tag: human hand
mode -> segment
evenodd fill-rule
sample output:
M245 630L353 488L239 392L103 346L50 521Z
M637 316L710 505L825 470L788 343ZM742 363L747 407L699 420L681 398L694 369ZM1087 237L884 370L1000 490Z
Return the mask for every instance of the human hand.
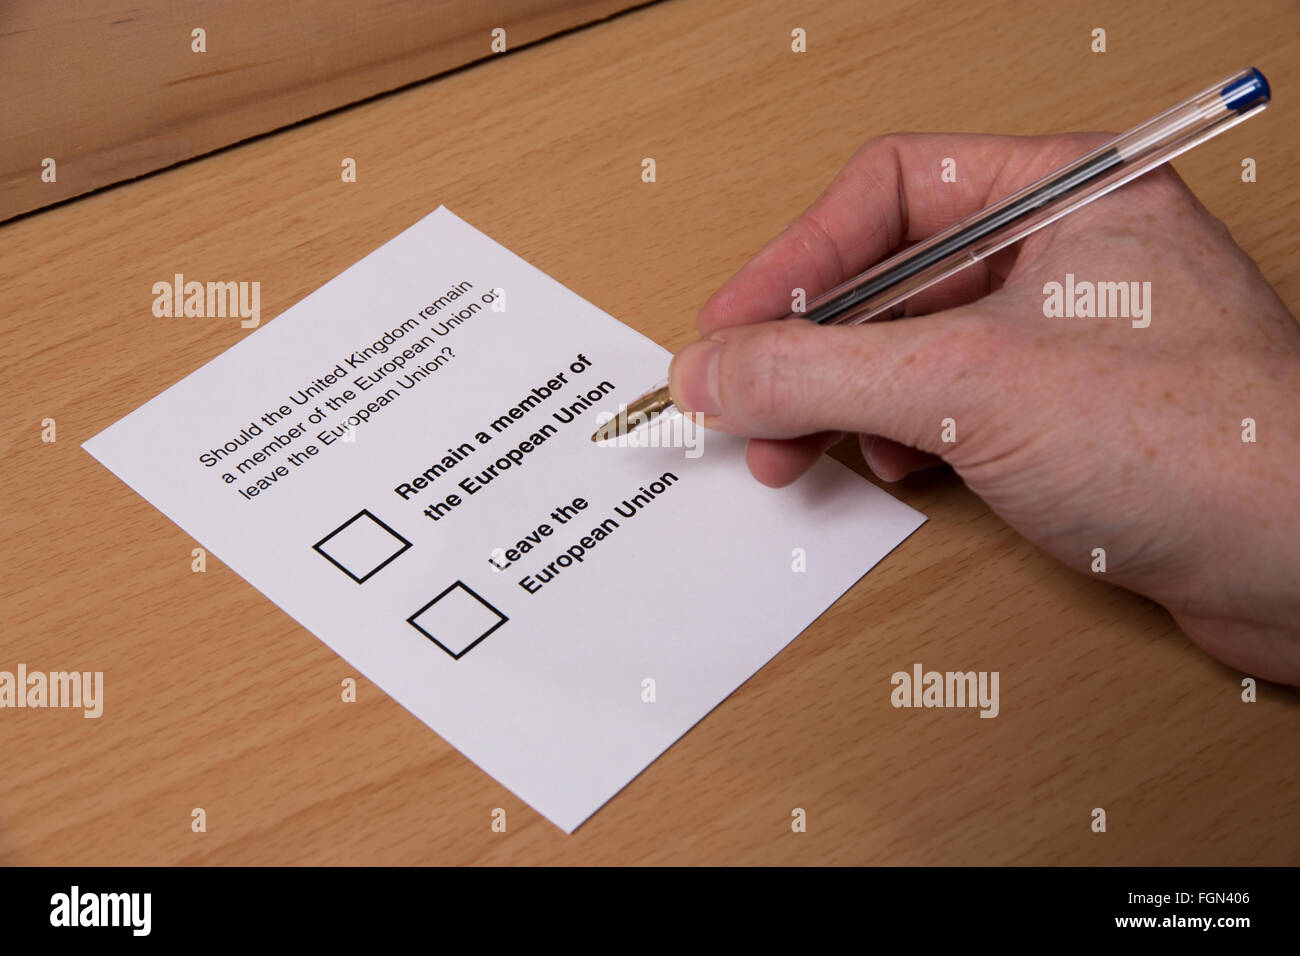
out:
M1096 547L1105 549L1107 579L1162 602L1187 634L1216 657L1252 675L1300 685L1300 447L1294 426L1300 391L1300 327L1245 253L1167 165L1158 169L906 301L905 320L826 328L799 320L767 321L788 314L796 287L810 299L914 241L921 240L1053 170L1109 138L1098 133L1036 138L908 134L875 139L861 148L822 196L709 299L697 319L703 340L683 348L670 367L670 390L679 409L704 414L704 425L751 437L747 458L753 476L773 487L791 483L845 432L857 432L869 467L887 482L943 460L1013 528L1072 567L1088 573ZM1123 317L1045 317L1046 283L1065 283L1067 272L1078 282L1150 282L1149 325ZM943 159L956 159L957 182L940 181ZM1244 419L1254 420L1257 442L1243 441Z

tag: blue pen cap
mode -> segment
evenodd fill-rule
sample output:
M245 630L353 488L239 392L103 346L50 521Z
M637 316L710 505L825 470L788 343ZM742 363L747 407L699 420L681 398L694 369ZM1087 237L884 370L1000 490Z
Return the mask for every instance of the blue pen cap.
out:
M1242 77L1227 85L1220 91L1224 106L1239 113L1243 112L1260 104L1270 102L1271 92L1267 79L1257 68L1251 68Z

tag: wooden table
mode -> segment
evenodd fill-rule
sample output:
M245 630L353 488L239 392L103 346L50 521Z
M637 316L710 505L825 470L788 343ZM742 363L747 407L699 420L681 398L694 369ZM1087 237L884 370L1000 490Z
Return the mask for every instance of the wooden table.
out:
M263 316L276 315L441 203L613 315L675 350L692 338L693 314L711 291L812 200L863 139L895 129L1036 133L1133 125L1208 81L1252 63L1271 77L1277 106L1177 162L1180 172L1253 257L1295 313L1300 311L1299 14L1294 3L1258 2L1244 18L1215 3L1006 4L816 3L792 14L785 2L660 3L0 227L0 286L4 324L3 621L0 668L104 670L105 716L95 721L68 710L0 710L0 862L48 864L419 863L1295 863L1300 857L1300 703L1294 690L1261 683L1258 703L1242 703L1240 678L1187 642L1159 606L1063 568L1012 533L949 473L919 477L893 491L932 520L572 836L565 837L364 679L355 704L339 698L348 665L217 561L191 572L192 540L79 448L81 443L248 334L233 320L153 318L151 285L175 274L261 281ZM931 668L1000 671L1001 716L981 721L972 710L893 710L888 675L919 661ZM1242 157L1258 160L1258 183L1240 182ZM358 182L339 181L343 156L357 158ZM1108 53L1091 53L1091 29L1107 29ZM1107 809L1108 832L1091 832L1092 808ZM641 182L642 158L657 160L657 183ZM807 53L791 52L792 29L807 30ZM791 832L794 807L807 810L807 833ZM507 809L507 833L491 832L495 807ZM44 418L57 420L57 442L40 441ZM193 808L206 810L207 832L191 831Z

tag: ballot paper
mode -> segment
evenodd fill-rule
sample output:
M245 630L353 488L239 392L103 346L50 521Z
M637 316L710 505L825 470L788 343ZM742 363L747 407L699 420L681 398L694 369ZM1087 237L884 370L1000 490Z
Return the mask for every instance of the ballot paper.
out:
M664 376L670 353L586 301L441 207L222 354L86 443L85 449L186 532L482 769L566 832L570 833L793 639L925 519L829 457L788 489L767 489L748 475L743 441L666 416L654 442L593 444L594 429Z

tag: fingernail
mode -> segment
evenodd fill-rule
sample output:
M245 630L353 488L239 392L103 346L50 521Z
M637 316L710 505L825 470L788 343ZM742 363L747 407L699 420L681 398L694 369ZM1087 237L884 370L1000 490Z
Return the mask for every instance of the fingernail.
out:
M870 471L878 477L881 477L873 460L873 452L877 440L877 436L871 435L869 439L860 443L864 461Z
M868 467L876 477L887 483L896 483L901 476L896 476L884 469L875 458L874 452L879 436L872 436L870 442L863 447L864 459Z
M722 408L718 390L718 376L719 357L722 343L710 339L686 345L674 358L670 368L671 393L680 410L712 416L721 414Z

